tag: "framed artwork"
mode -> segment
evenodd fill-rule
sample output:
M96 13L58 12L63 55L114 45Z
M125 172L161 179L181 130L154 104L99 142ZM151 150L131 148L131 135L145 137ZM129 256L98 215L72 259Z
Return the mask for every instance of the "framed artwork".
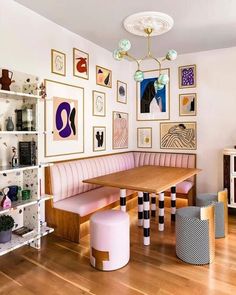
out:
M152 148L152 128L150 127L139 127L141 128L137 128L137 147L140 148Z
M96 66L96 84L102 86L110 88L112 88L112 71L108 69L104 68L100 66Z
M93 94L93 116L100 116L104 117L106 114L106 94L103 92L95 91L94 89Z
M83 51L76 48L73 48L73 75L84 79L89 79L89 54Z
M102 126L94 126L93 129L93 151L104 151L106 148L106 127Z
M165 120L169 120L170 98L170 82L166 85L160 90L156 90L154 86L154 82L158 79L160 73L170 75L170 71L167 67L166 69L156 70L144 71L144 80L141 82L136 84L137 93L136 96L136 109L137 121L146 121Z
M168 149L191 150L195 150L197 145L196 140L196 122L170 122L166 123L160 123L160 139L161 149Z
M119 149L128 148L128 130L129 126L128 117L128 113L113 111L113 149Z
M51 72L55 74L65 76L66 74L66 55L62 52L60 52L54 49L51 49Z
M45 133L45 157L50 157L84 152L84 89L80 87L50 80L44 80L47 96L45 103L45 126L47 131L53 131Z
M127 104L127 84L118 80L117 81L117 102L124 103L122 104Z
M196 86L196 65L187 65L185 66L180 66L179 69L179 87L180 89L187 88L195 88Z
M179 97L179 115L182 116L196 116L197 112L197 94L195 93L187 93L185 94L180 94Z

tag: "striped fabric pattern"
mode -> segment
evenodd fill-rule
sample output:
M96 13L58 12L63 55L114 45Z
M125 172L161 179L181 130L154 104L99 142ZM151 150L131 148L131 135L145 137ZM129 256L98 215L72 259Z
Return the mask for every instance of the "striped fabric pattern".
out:
M149 193L145 192L143 194L143 207L144 211L143 212L144 216L143 225L144 243L144 245L150 245L150 206L149 197Z

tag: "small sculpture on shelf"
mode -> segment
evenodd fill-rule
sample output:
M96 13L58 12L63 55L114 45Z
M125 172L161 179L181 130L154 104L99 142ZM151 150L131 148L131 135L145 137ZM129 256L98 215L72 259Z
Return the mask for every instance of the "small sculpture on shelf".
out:
M5 121L7 121L6 128L7 131L13 131L14 129L14 124L12 120L12 117L7 117L9 118Z
M11 208L11 201L9 197L8 198L9 188L7 187L3 189L3 198L1 202L1 206L4 210L5 209Z
M0 79L0 84L2 85L1 89L4 90L10 91L10 85L14 82L16 81L12 80L13 76L13 72L10 71L6 69L2 69L2 77ZM10 77L9 75L10 73Z
M47 95L46 92L46 88L43 82L42 82L39 87L40 91L39 92L39 97L40 95L42 99L45 99Z
M11 163L12 167L18 167L18 159L16 149L16 147L12 147L12 154L13 152Z

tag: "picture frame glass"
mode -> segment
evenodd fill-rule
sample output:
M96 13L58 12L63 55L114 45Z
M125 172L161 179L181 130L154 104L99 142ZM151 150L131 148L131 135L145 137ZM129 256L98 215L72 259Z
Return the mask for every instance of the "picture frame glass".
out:
M196 65L185 65L187 66L183 66L179 67L179 87L180 89L187 88L195 88L196 86Z
M63 53L53 49L51 51L51 69L52 73L64 76L66 75L66 55Z
M106 114L106 94L104 92L94 91L93 92L93 115L96 116L105 116Z
M137 144L138 148L151 148L152 146L152 128L138 128L137 131Z
M74 76L79 77L85 79L89 79L89 54L81 50L74 48L73 51L73 72Z
M196 116L197 101L197 97L196 93L187 93L185 94L180 94L179 97L179 115L182 116Z
M129 128L128 113L118 112L119 111L114 111L113 114L113 149L117 149L128 148L128 134Z
M96 151L104 151L106 148L106 128L104 127L95 127L97 126L93 127L93 150Z
M112 71L108 69L104 68L100 66L96 66L96 84L102 86L110 88L112 87Z
M127 103L127 84L118 80L117 83L117 102L119 102L125 104Z

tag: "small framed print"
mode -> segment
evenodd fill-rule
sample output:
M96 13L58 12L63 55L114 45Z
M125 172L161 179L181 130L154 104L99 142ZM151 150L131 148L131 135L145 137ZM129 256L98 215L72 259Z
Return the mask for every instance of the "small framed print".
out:
M117 81L117 102L125 104L127 104L127 84L118 80Z
M66 55L62 52L60 52L54 49L51 49L51 72L58 75L66 76Z
M106 127L102 126L94 126L93 129L93 151L105 151L106 147Z
M99 116L104 117L106 114L106 94L104 92L96 91L94 89L93 94L93 116Z
M73 48L73 75L80 78L87 79L88 81L89 77L89 54L83 51L76 48Z
M112 71L103 67L99 66L96 66L96 84L102 86L110 88L112 88Z
M196 86L196 65L187 65L185 66L180 66L179 69L179 87L180 89L189 88L195 88Z
M128 113L121 112L117 111L113 111L113 134L112 139L113 145L113 149L121 149L128 148L128 132L129 128Z
M139 127L141 128L137 128L137 147L140 148L152 148L152 128L150 127Z
M196 116L197 112L197 94L195 93L188 93L184 94L180 94L179 97L179 116Z

